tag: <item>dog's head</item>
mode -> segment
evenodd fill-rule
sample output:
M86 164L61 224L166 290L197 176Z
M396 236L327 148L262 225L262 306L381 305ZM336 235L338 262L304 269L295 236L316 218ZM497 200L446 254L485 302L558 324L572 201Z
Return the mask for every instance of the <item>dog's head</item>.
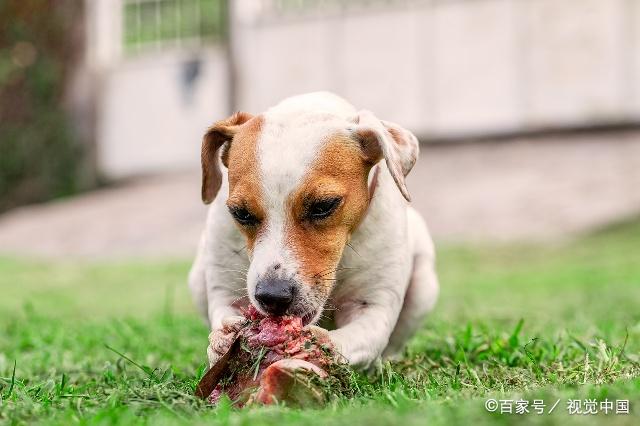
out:
M307 114L279 119L268 114L253 116L246 113L238 113L213 125L205 134L202 146L202 198L205 203L213 202L221 185L220 161L228 169L229 193L226 202L229 212L246 238L248 252L251 262L247 277L247 288L250 301L263 313L275 315L286 314L301 316L306 324L316 320L332 290L343 249L366 212L370 200L369 175L373 166L383 158L401 193L409 200L404 178L414 165L418 152L418 142L410 132L392 123L380 121L367 110L348 120L327 114Z

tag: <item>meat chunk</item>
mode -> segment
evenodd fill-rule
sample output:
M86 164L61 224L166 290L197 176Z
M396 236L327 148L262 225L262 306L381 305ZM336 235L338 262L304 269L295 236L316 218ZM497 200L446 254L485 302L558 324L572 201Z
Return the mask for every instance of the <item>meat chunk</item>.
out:
M244 313L247 321L229 350L205 375L197 387L196 394L215 404L224 393L239 407L249 403L271 404L275 402L284 401L294 405L306 405L323 402L324 395L316 383L328 376L326 369L338 361L330 342L318 340L309 330L304 328L301 317L284 316L278 317L264 317L251 305Z

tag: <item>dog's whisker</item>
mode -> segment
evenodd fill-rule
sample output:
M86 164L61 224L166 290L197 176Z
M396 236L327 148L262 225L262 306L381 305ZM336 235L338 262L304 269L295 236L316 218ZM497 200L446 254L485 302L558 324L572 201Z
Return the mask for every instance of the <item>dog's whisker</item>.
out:
M326 303L323 309L326 310L330 310L335 311L340 309L334 305L327 303Z
M315 277L313 278L319 278L327 275L345 270L356 270L361 268L353 267L339 267L339 268L326 272L322 274L319 274Z
M337 271L338 270L327 270L329 271L324 271L320 273L316 273L316 274L308 278L316 279L314 278L320 278L324 276L328 275Z
M240 257L242 257L243 252L247 247L247 245L244 245L244 246L238 249L231 249L232 252L236 255Z
M239 274L244 277L246 277L247 273L248 272L243 271L229 270L220 270L220 272L227 273L232 273Z
M312 276L308 276L308 278L315 278L321 274L322 274L327 271L331 270L331 268L329 268L318 272Z
M355 249L350 243L346 243L346 247L347 245L358 257L362 257Z
M230 304L231 305L233 305L244 300L248 298L248 296L246 295L239 297L233 300Z
M348 267L343 267L339 266L336 268L329 268L322 270L315 274L315 276L320 276L325 275L329 273L345 269L356 269L358 268Z
M247 276L246 274L242 274L236 273L234 274L229 274L231 275L225 279L229 282L246 282L247 278Z
M225 268L231 266L241 268L247 270L248 270L248 266L246 266L244 262L242 263L232 263L234 262L222 263L213 262L208 264L211 264L209 265Z

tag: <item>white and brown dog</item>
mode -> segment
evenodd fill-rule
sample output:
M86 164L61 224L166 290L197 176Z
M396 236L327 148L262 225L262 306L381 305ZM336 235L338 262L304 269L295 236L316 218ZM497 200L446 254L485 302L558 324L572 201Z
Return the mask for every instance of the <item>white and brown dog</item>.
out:
M189 279L189 285L197 305L211 327L209 361L212 365L228 348L242 319L239 315L241 307L251 303L265 315L299 315L316 333L330 338L338 351L354 366L368 367L377 359L397 354L435 304L439 287L434 267L434 247L422 217L404 201L410 199L404 180L416 161L419 148L414 135L396 124L379 120L369 111L359 111L340 97L325 91L288 98L260 115L238 113L213 125L204 136L202 147L202 196L205 203L211 203L207 223ZM221 170L220 161L229 171Z

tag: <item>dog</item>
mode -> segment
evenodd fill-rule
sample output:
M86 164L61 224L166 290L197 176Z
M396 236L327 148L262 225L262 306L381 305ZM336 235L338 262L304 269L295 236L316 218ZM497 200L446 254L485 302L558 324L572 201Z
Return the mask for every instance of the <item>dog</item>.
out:
M369 111L360 111L338 96L325 91L289 97L260 115L239 112L210 126L202 140L202 199L209 207L207 221L189 277L189 286L196 305L211 329L207 354L211 366L229 349L243 320L240 314L250 303L264 315L296 315L320 338L328 339L349 364L357 368L371 368L378 360L398 356L436 302L439 286L434 264L435 250L428 229L419 214L407 204L411 199L404 180L418 158L419 144L412 133L396 124L378 119Z

